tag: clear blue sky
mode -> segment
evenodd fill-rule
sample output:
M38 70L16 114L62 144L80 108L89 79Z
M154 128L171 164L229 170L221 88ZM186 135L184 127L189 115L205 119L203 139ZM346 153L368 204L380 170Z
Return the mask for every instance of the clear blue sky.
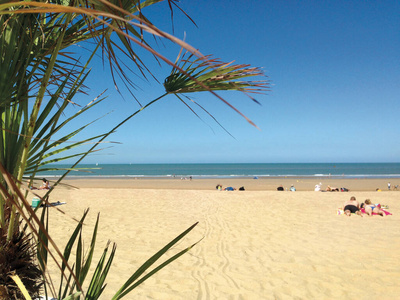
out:
M259 126L260 130L256 129L218 99L206 92L191 95L212 114L235 138L228 135L209 117L197 109L203 120L198 118L173 96L169 96L132 119L107 140L121 143L85 159L85 163L130 163L283 162L400 162L399 116L400 82L400 1L392 1L196 1L182 0L181 6L197 23L198 29L176 9L174 15L174 34L181 39L186 32L186 41L204 54L211 54L222 60L262 67L271 82L271 91L266 95L256 96L262 105L256 104L240 93L225 92L219 93ZM89 120L108 112L113 111L90 129L91 134L105 131L139 108L133 98L122 88L123 98L114 90L110 74L100 64L95 64L88 84L91 89L89 96L79 98L80 103L88 102L107 87L107 101L84 119ZM133 77L141 89L135 94L143 105L163 93L163 86L153 80L146 81ZM167 3L161 3L157 9L150 8L147 15L159 29L172 33L170 16L166 9ZM147 64L161 83L169 73L171 68L164 64L160 67L149 56L144 54ZM164 41L154 47L174 61L179 49Z

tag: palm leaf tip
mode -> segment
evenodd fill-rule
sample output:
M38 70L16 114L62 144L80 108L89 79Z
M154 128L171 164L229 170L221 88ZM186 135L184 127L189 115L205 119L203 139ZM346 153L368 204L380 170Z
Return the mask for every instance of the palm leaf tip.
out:
M234 65L233 62L227 63L211 58L211 55L201 58L196 58L191 54L187 59L183 56L172 70L170 75L164 80L164 86L167 93L185 93L205 91L219 91L230 90L239 91L247 93L258 93L262 94L269 90L269 82L266 80L243 80L244 78L260 76L265 76L262 70L257 67L252 67L247 64Z

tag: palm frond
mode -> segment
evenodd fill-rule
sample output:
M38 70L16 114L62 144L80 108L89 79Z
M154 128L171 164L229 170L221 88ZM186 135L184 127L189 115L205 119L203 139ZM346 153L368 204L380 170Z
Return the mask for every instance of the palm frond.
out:
M175 67L172 70L170 75L165 79L164 84L166 92L171 93L188 93L206 91L211 91L233 90L248 93L264 93L269 90L268 81L264 80L258 81L245 81L240 79L250 77L261 76L265 76L261 69L256 67L251 67L247 64L234 65L214 59L209 55L204 58L196 58L191 54L187 59L183 56L178 63L179 68Z
M144 281L170 263L175 260L195 246L199 241L171 257L170 259L156 267L147 274L141 278L140 277L161 257L172 247L189 233L198 223L197 222L191 226L174 239L155 254L144 263L127 281L113 297L112 300L120 299L131 291Z
M82 288L89 271L96 240L98 219L94 229L88 254L85 258L81 233L86 211L62 253L49 235L48 210L44 208L40 220L30 205L20 188L23 176L30 175L32 180L38 171L53 168L48 164L70 158L77 158L76 162L57 180L56 185L85 158L88 154L98 151L98 147L110 134L140 112L169 94L175 94L186 104L180 94L209 91L252 123L235 108L216 93L216 91L233 90L243 92L255 101L250 95L268 91L268 81L245 81L250 77L262 75L261 69L248 66L227 64L208 56L204 57L196 48L154 26L144 13L144 9L162 0L133 1L129 0L54 0L22 1L0 0L0 152L0 236L9 241L17 234L25 235L28 228L33 234L40 268L43 276L45 293L49 290L60 298L69 299L82 296L92 299L98 299L105 288L105 280L115 254L115 245L106 247L93 275L86 296ZM85 93L85 80L89 73L89 65L98 51L102 51L102 59L108 61L113 81L117 87L116 74L126 86L136 88L135 82L127 75L134 69L130 66L136 66L142 76L153 75L139 54L143 50L149 52L159 62L163 61L174 68L165 82L166 93L143 106L123 120L109 131L84 140L72 141L74 137L89 126L91 122L56 138L74 119L101 101L93 102L64 121L60 121L62 115L78 93ZM115 295L114 299L120 299L155 273L191 249L196 243L174 255L154 268L155 263L172 247L194 228L194 224L148 260L134 273ZM149 40L155 38L170 41L190 53L188 58L178 56L178 60L174 63L160 53L153 49ZM48 258L53 259L61 272L61 284L57 292L46 272ZM87 41L92 43L88 58L82 64L70 46ZM89 150L71 154L68 150L95 141ZM172 17L173 7L177 7L177 0L168 0ZM71 267L69 260L72 251L76 253L76 258ZM48 192L41 200L48 203ZM19 218L24 224L22 231L19 227ZM121 55L128 58L128 63L122 60ZM36 286L35 297L39 290ZM208 113L200 104L199 107Z
M186 59L187 52L181 57L180 53L170 75L165 79L164 84L165 89L168 94L180 94L207 91L211 92L215 96L237 112L251 124L257 127L251 120L244 115L236 108L216 93L216 91L228 91L230 90L242 92L255 102L261 104L250 94L265 94L269 89L269 82L266 80L243 80L244 78L261 76L265 76L261 69L257 67L252 67L248 64L232 65L232 63L226 63L217 59L213 59L211 55L206 56L203 58L197 58L191 53Z
M67 6L57 1L43 2L39 1L7 2L0 5L0 15L9 16L12 10L12 16L22 15L34 15L42 25L46 24L45 31L46 39L42 40L40 36L36 37L42 47L39 57L44 57L53 52L58 46L61 51L78 42L91 40L95 41L108 59L114 83L118 86L114 76L116 71L128 85L133 87L123 66L120 53L134 63L145 78L144 70L151 74L151 72L141 59L138 50L142 49L151 53L154 57L163 61L172 66L173 62L153 49L147 41L143 32L168 40L184 48L188 51L200 57L202 56L199 51L185 42L157 28L144 16L142 9L161 1L146 1L140 4L132 1L118 1L90 0L88 1L77 1L69 2ZM121 49L113 38L114 31L124 49L123 51L118 51ZM55 46L60 40L60 32L54 29L64 28L62 41L61 45ZM44 31L35 30L40 33Z

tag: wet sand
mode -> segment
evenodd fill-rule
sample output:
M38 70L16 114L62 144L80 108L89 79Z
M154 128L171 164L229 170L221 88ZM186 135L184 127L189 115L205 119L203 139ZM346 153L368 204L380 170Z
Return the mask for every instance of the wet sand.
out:
M237 188L244 186L246 190L259 191L275 191L278 186L282 185L286 191L292 184L296 187L297 191L313 191L316 184L321 184L321 189L324 190L329 186L339 188L344 187L352 191L375 191L378 187L383 191L387 191L387 184L390 180L393 190L395 186L400 184L400 178L386 179L365 179L357 178L351 179L315 178L303 178L299 177L285 178L267 178L258 179L242 178L203 179L192 179L194 180L175 178L140 178L118 179L109 179L87 178L80 180L72 179L68 179L62 182L75 187L86 188L99 188L97 187L112 188L145 189L170 189L193 190L213 190L218 183L225 187L231 186Z

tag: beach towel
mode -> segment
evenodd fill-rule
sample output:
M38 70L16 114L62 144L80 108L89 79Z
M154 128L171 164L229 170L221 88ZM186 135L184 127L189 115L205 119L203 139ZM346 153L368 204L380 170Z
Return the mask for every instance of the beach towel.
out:
M66 202L62 202L58 201L56 202L52 202L48 204L43 204L40 206L43 207L46 205L46 207L57 206L66 204Z
M393 214L383 209L380 210L384 211L385 215L391 215ZM364 208L362 208L361 210L360 208L361 212L365 214L366 213ZM378 214L373 212L372 215L378 215Z
M338 208L337 211L337 215L339 215L344 214L344 210L342 208ZM389 212L384 209L381 210L387 215L391 215L393 214ZM366 213L364 208L360 209L361 212L365 214ZM373 213L373 215L378 215L377 213Z

